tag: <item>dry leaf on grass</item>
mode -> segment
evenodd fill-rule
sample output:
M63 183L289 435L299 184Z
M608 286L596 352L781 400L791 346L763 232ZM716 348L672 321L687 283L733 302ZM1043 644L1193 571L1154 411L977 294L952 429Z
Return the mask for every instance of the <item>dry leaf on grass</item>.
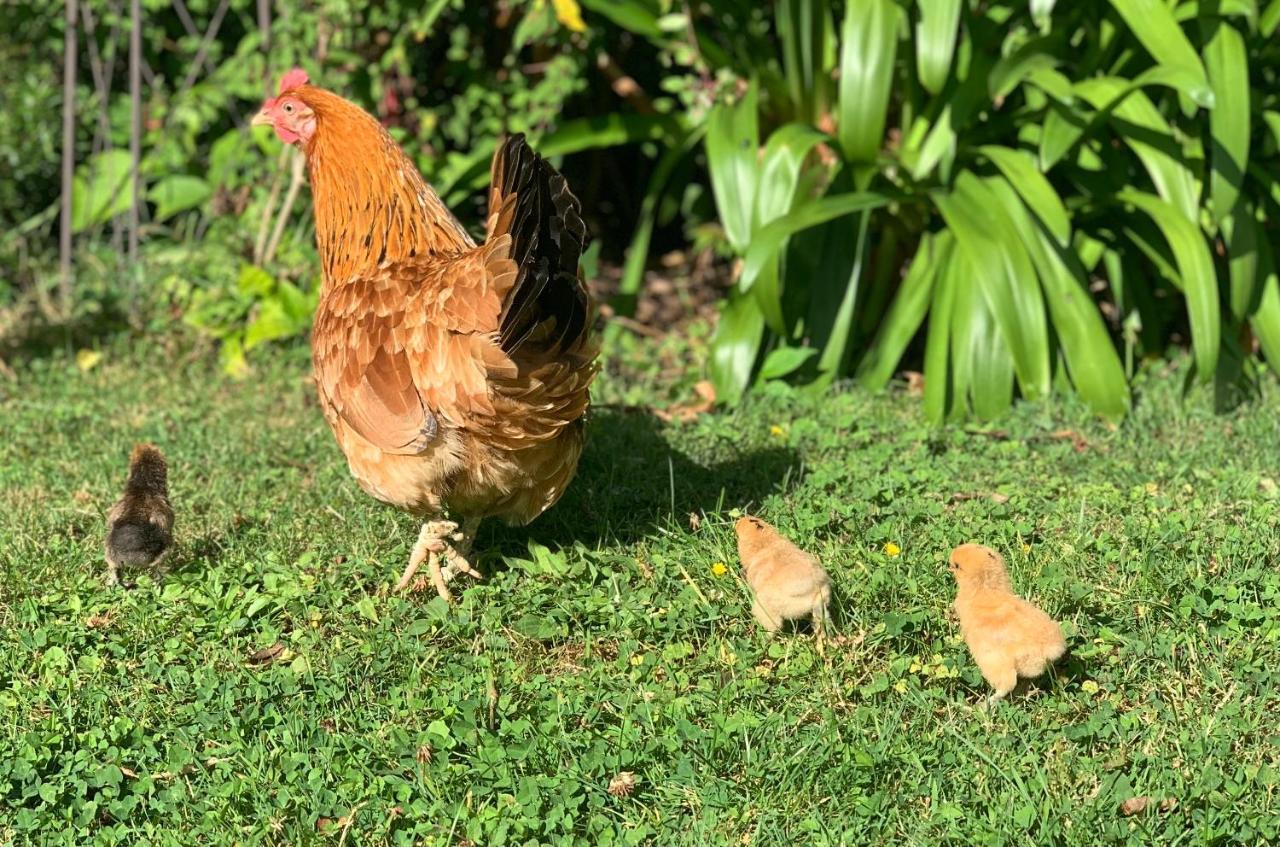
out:
M1000 505L1007 503L1011 497L997 492L954 492L950 498L950 503L955 503L972 500L985 499L989 499L993 502Z
M260 649L249 655L247 660L249 664L260 665L270 663L279 657L284 650L284 646L280 641L270 646Z
M922 373L914 371L906 371L902 373L906 380L908 394L915 396L922 395L924 391L925 378Z
M709 413L714 407L716 400L716 393L713 384L705 379L694 385L694 390L700 399L688 404L671 406L666 409L653 409L654 416L665 422L679 421L684 422L692 421L702 414Z
M1179 803L1175 797L1167 797L1157 801L1149 796L1138 796L1127 799L1121 803L1119 810L1123 816L1132 816L1141 814L1156 807L1161 812L1169 812L1175 809Z

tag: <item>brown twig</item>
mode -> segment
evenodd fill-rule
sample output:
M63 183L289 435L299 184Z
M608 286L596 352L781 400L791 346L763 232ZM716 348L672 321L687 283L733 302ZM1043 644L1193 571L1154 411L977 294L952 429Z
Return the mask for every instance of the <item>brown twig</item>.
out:
M278 156L267 201L264 207L260 221L253 254L254 264L262 265L272 218L281 187L281 173L286 162L290 147L282 146Z
M283 203L280 209L272 235L263 258L263 263L269 263L274 257L285 227L287 223L294 203L302 185L305 162L305 157L300 153L294 151L289 186Z
M601 50L597 57L597 66L609 80L612 90L640 114L653 115L658 113L652 101L636 80L622 69L608 52Z

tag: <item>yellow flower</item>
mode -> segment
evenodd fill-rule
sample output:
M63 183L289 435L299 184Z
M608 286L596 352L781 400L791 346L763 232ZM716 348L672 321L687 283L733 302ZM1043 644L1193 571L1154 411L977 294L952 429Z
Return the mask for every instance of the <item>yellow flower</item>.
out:
M893 686L895 691L900 694L905 694L907 690L907 683L903 680L899 680Z
M726 574L728 569L724 563L717 561L711 565L712 573L716 576L722 576Z
M1159 492L1159 487L1157 483L1153 482L1150 482L1145 484L1144 488L1147 494L1151 496L1156 496Z
M557 19L562 25L574 32L585 32L586 26L577 0L552 0Z
M630 663L634 666L638 666L643 663L644 659L644 655L638 653L630 656Z
M1099 686L1094 680L1086 680L1081 683L1081 689L1087 693L1092 694L1099 692Z
M782 426L775 424L770 426L770 434L775 437L780 438L786 438L786 431Z
M888 557L896 557L901 553L901 549L898 544L891 541L884 544L883 551Z
M922 665L918 662L912 662L908 669L908 672L914 674L919 673L922 669Z
M1022 552L1025 554L1029 554L1031 550L1031 545L1024 543L1022 546Z

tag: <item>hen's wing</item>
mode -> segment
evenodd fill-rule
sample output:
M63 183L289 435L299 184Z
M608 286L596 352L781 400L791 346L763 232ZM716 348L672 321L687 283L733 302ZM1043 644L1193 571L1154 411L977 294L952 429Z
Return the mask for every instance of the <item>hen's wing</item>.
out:
M589 346L589 297L576 271L586 235L578 204L560 175L528 147L521 135L505 141L494 159L487 241L482 246L446 257L419 257L386 265L375 274L327 290L318 309L313 334L313 353L319 385L332 411L369 442L390 453L415 454L426 450L444 426L479 431L513 448L547 439L585 412L595 350Z

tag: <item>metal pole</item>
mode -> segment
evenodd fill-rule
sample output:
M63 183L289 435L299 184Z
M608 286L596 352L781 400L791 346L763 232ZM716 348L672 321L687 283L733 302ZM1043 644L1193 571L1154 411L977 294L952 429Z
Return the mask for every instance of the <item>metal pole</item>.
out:
M129 211L129 229L127 254L130 265L136 269L138 248L139 208L141 189L140 169L142 124L141 105L141 38L142 18L139 0L131 0L131 18L129 80L131 107L130 145L132 202Z
M60 234L60 273L59 290L61 302L60 307L64 313L69 312L72 290L72 204L75 156L75 89L77 65L77 0L66 0L65 9L63 102L62 115L62 180Z

